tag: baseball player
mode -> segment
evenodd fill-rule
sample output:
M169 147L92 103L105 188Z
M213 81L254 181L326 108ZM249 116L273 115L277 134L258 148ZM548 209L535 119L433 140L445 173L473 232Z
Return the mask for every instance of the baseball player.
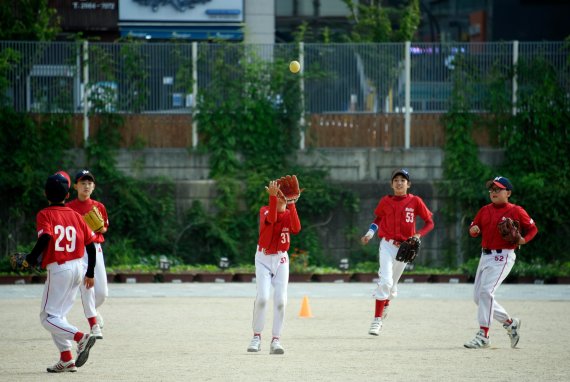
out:
M269 204L260 208L259 215L259 237L255 259L257 296L255 300L253 316L253 337L247 350L249 352L259 352L261 348L261 336L264 326L267 305L269 300L271 285L274 289L274 312L273 317L272 340L270 346L270 354L284 354L284 349L280 342L287 300L287 290L289 274L289 261L288 250L290 246L290 235L300 233L301 225L294 202L288 203L279 188L277 181L270 181L266 189L269 194Z
M47 277L42 297L40 317L41 323L51 334L54 342L60 353L60 360L46 370L51 373L74 372L87 361L91 347L95 344L96 337L81 332L74 326L68 322L66 317L72 307L79 286L84 285L88 290L94 287L94 270L96 262L94 241L94 234L79 214L64 206L64 202L69 196L69 183L65 176L60 173L48 176L45 186L45 193L50 205L42 210L36 216L38 239L30 254L25 257L30 266L35 266L42 255L41 266L47 269ZM72 340L77 342L77 357L75 361L71 352ZM86 263L82 259L86 250L88 259Z
M74 189L77 191L77 198L67 203L66 205L83 216L90 212L95 205L102 215L104 225L96 233L93 241L96 249L96 260L95 275L96 283L94 288L90 289L83 287L80 288L84 312L85 315L91 328L91 334L98 339L102 339L103 318L97 309L102 305L108 296L108 290L107 277L102 247L102 243L105 241L103 234L107 232L109 224L107 211L105 207L101 202L91 199L91 195L95 188L95 179L93 174L88 170L85 169L78 172L75 177Z
M510 339L511 347L515 348L520 338L519 330L521 325L521 320L517 318L512 318L507 312L495 299L495 292L511 271L516 259L515 249L533 239L538 230L533 220L523 208L508 201L512 193L513 187L509 179L499 176L486 183L492 203L486 205L479 210L471 224L469 230L470 236L475 237L482 236L482 250L474 284L474 300L478 307L478 318L480 329L472 340L464 344L465 348L477 349L490 347L489 330L493 318L502 323ZM510 243L503 238L498 229L498 224L506 218L510 218L518 223L524 236L517 238L518 242Z
M376 216L367 233L360 240L365 246L376 233L381 240L379 247L379 280L374 292L375 304L375 313L368 334L378 336L382 328L382 320L386 318L390 301L397 296L397 285L407 263L396 260L396 255L400 244L413 236L417 238L424 236L433 229L434 225L432 218L432 214L420 197L407 193L411 185L409 172L405 169L398 169L392 172L391 181L391 187L394 195L386 195L379 202L374 212ZM423 218L424 224L420 231L416 233L416 216Z

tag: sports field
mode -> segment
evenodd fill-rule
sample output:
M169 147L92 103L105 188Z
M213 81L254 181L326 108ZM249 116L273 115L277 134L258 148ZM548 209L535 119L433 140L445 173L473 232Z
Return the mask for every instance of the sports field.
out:
M105 381L470 381L568 381L570 373L570 285L502 285L496 297L510 313L522 319L521 338L518 349L512 349L504 329L496 322L491 329L491 349L467 350L462 344L473 337L477 330L475 305L471 301L472 284L401 284L399 298L394 301L379 338L367 334L373 307L372 284L353 283L345 284L289 284L289 302L282 341L285 355L269 355L271 317L269 313L260 353L247 353L255 288L255 284L219 284L191 283L184 284L110 284L110 297L100 310L105 320L104 337L92 348L88 362L75 373L51 375L44 370L57 361L59 355L47 331L40 325L38 317L42 285L0 286L0 381L90 380ZM78 300L68 319L85 331L87 325ZM299 318L302 296L308 297L313 318Z

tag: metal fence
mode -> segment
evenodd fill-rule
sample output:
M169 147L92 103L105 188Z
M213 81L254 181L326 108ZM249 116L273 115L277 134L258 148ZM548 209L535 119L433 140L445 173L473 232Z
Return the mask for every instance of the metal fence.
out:
M201 89L206 88L214 75L212 61L222 55L224 60L239 67L243 54L235 54L235 46L224 44L168 43L16 42L0 41L0 81L0 85L9 102L17 111L95 113L103 111L130 113L191 113ZM512 72L515 63L540 56L558 72L565 87L569 87L570 79L568 60L570 48L562 42L523 43L513 42L496 43L406 43L366 44L299 44L250 45L241 47L247 54L256 55L272 63L278 58L286 62L296 58L302 62L302 84L305 113L398 113L406 110L406 105L410 106L410 112L444 112L448 108L452 94L454 72L459 62L468 63L476 82L470 106L472 110L483 110L486 91L485 78L492 71ZM507 85L514 102L517 87L524 86L524 78L513 77Z

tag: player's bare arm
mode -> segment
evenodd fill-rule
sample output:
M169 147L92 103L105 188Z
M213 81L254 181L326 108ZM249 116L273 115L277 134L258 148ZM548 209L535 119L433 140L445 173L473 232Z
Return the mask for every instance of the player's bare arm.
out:
M364 245L366 245L374 236L378 229L378 225L374 223L372 223L369 228L369 229L365 235L361 237L361 243Z
M274 196L278 196L280 189L279 191L279 186L277 182L278 181L272 180L274 181L270 181L268 186L265 187L269 195Z

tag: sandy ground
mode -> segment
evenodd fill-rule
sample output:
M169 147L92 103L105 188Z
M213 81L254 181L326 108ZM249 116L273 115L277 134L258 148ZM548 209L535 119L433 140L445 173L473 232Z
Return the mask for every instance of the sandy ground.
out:
M88 380L109 381L438 381L568 381L570 373L570 302L566 300L501 300L502 304L513 314L522 318L521 340L517 349L511 349L509 339L499 323L495 323L491 330L491 348L480 350L465 349L462 344L473 337L477 329L474 304L467 298L415 298L411 296L394 301L380 336L376 337L367 334L374 302L366 296L340 296L324 297L318 293L312 298L310 287L290 296L282 342L286 351L284 355L269 355L269 348L271 315L269 315L260 353L246 353L251 334L251 318L255 288L250 286L251 297L233 296L178 296L161 293L154 297L113 297L111 284L111 296L100 310L105 317L104 339L96 342L87 363L77 372L55 375L46 373L45 368L55 362L59 355L48 333L39 323L40 288L26 297L0 298L0 381ZM87 326L78 300L68 320L84 330ZM298 317L304 293L309 293L309 302L313 318Z

